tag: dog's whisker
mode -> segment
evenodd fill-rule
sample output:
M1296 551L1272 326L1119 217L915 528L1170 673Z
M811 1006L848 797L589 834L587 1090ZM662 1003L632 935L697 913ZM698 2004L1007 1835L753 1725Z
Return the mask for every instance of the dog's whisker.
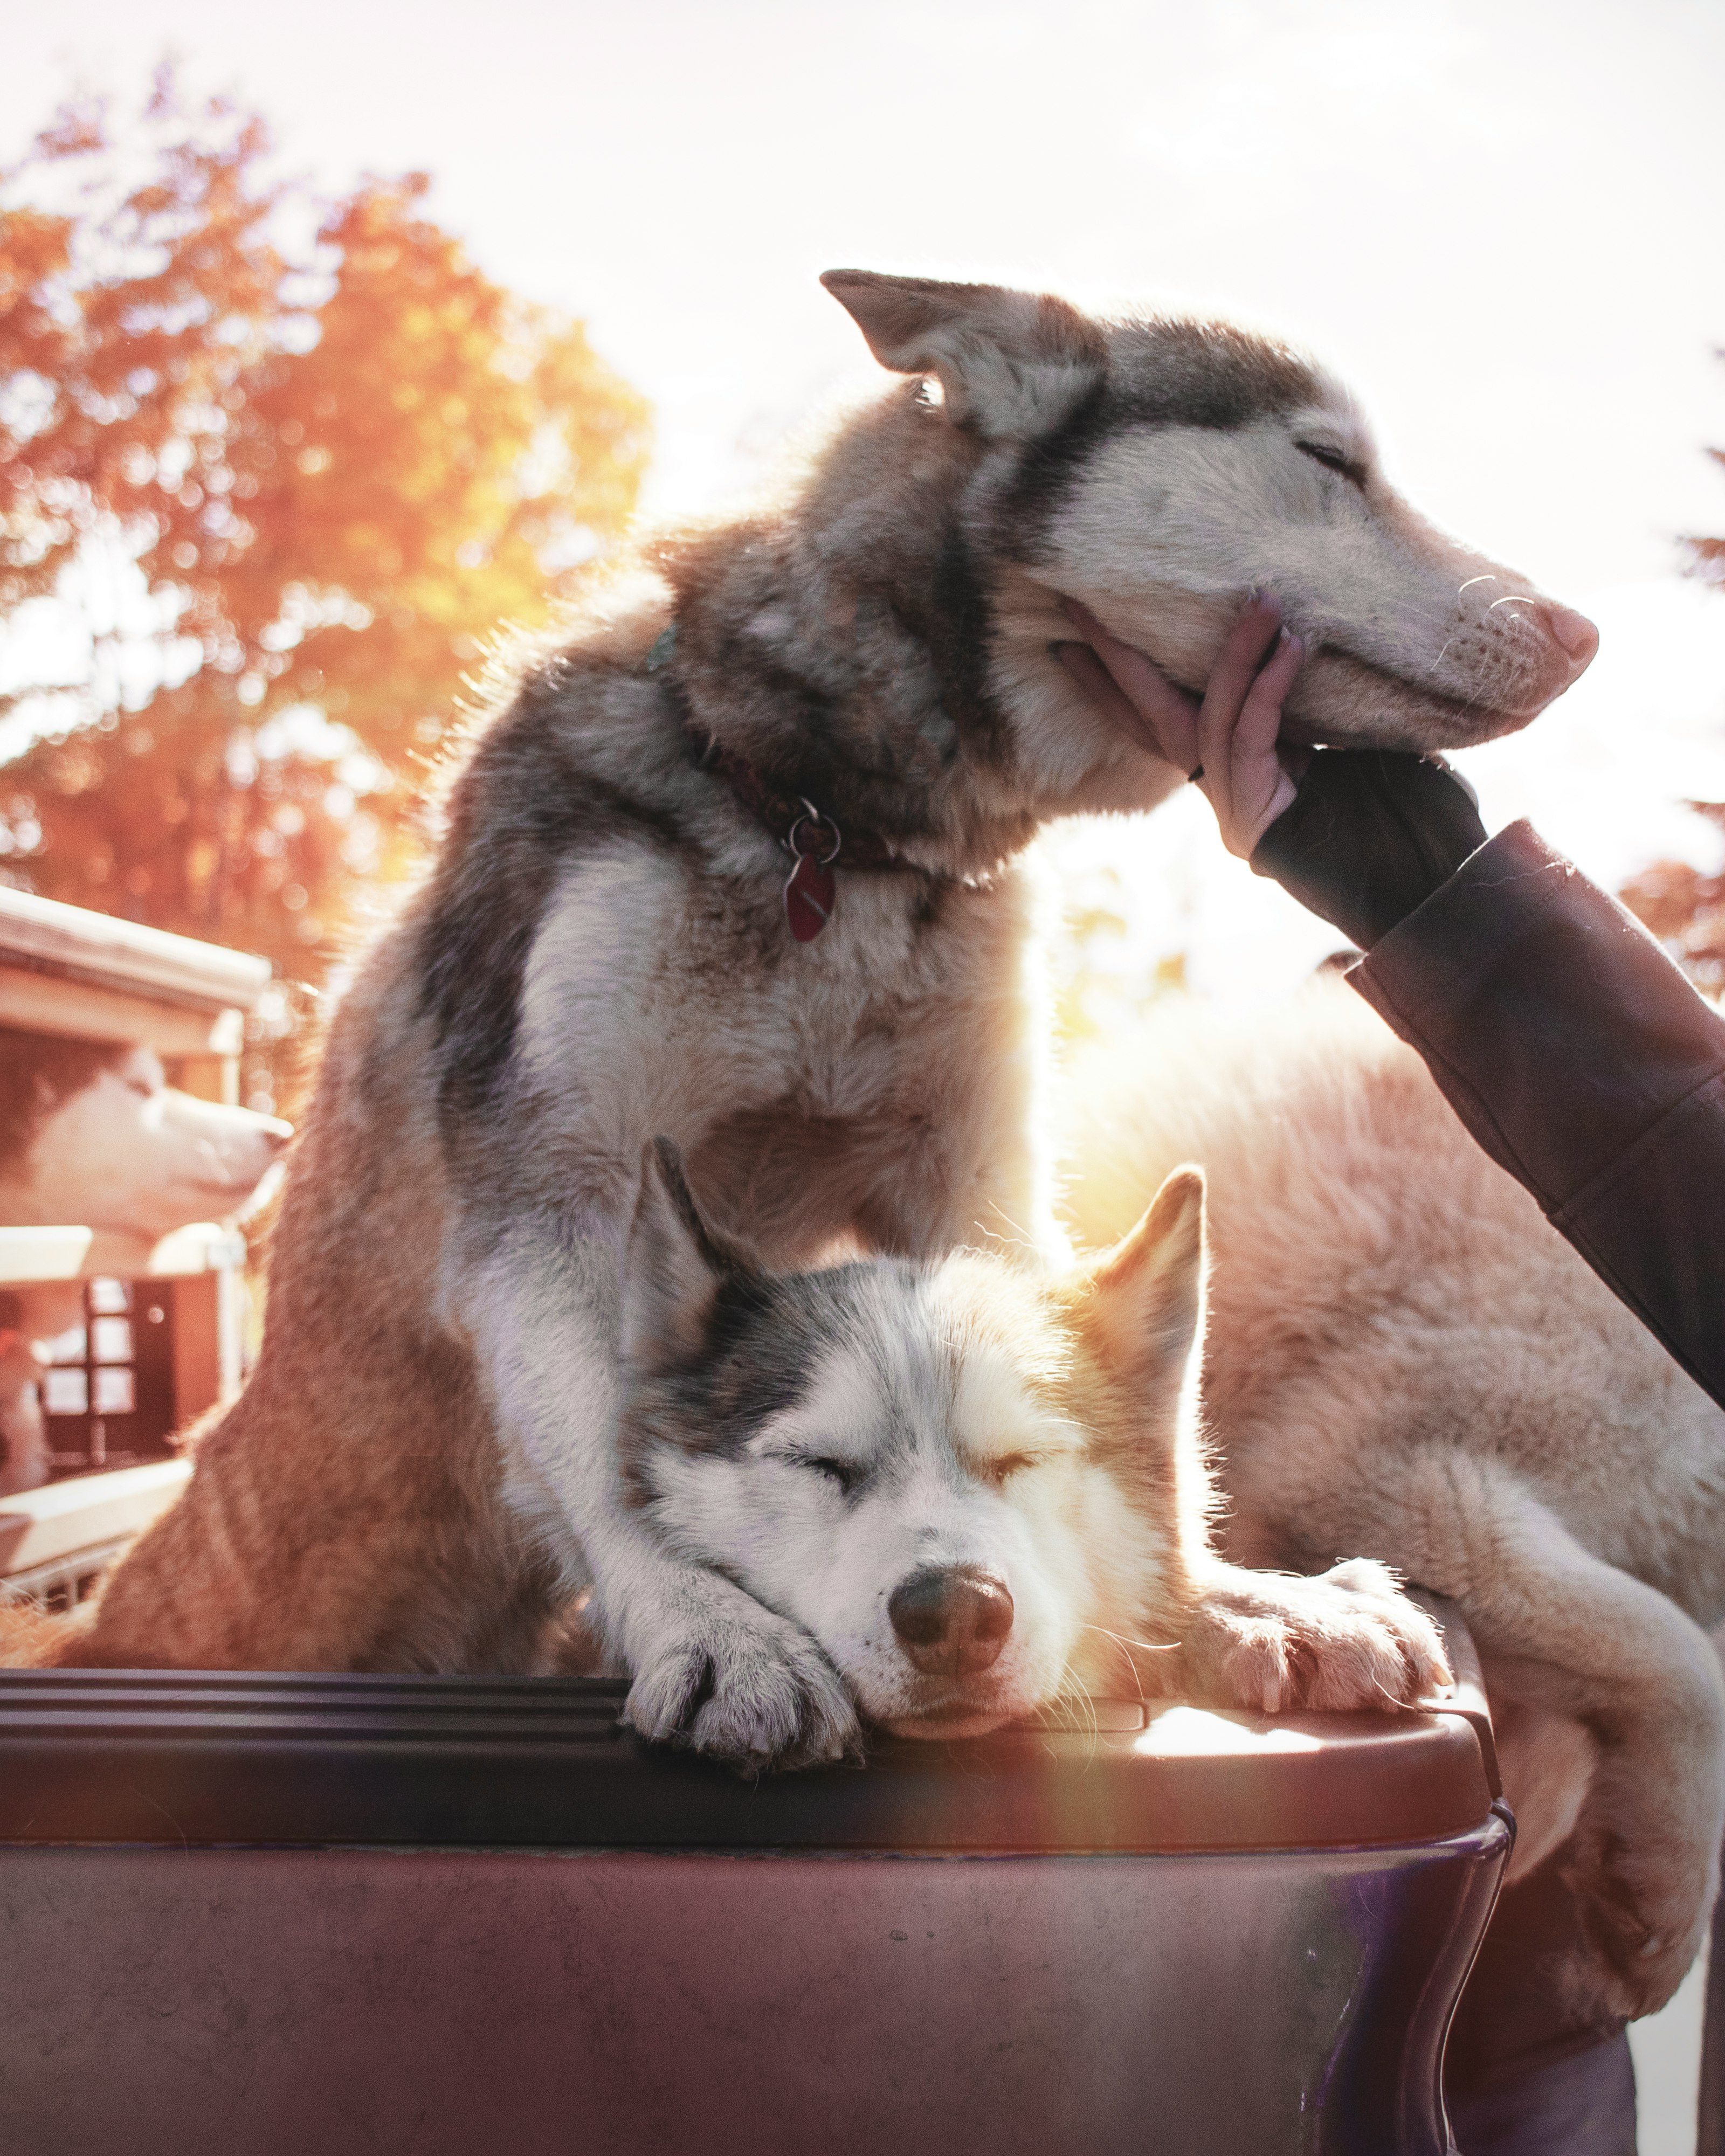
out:
M1119 1650L1131 1675L1141 1705L1148 1705L1143 1678L1136 1661L1134 1649L1149 1654L1173 1651L1178 1644L1175 1642L1155 1643L1137 1640L1103 1625L1090 1623L1081 1629L1098 1632L1113 1642Z
M1175 1641L1160 1642L1147 1642L1137 1640L1100 1625L1091 1623L1082 1625L1081 1629L1096 1630L1127 1647L1135 1647L1149 1653L1176 1652L1179 1643Z
M1064 1705L1069 1719L1076 1718L1082 1723L1081 1732L1094 1746L1100 1727L1093 1695L1076 1672L1069 1666L1063 1673L1060 1683L1043 1712L1045 1720L1049 1720Z

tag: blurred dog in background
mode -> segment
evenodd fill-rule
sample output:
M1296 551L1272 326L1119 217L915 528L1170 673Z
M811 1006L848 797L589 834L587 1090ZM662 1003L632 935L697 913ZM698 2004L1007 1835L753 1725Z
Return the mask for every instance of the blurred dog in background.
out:
M153 1246L166 1235L193 1223L234 1219L268 1196L264 1185L291 1134L290 1125L242 1108L209 1102L168 1086L160 1058L142 1045L83 1042L0 1027L0 1225L77 1226L94 1231L85 1270L125 1275L143 1270ZM5 1290L0 1301L0 1495L35 1486L49 1478L48 1448L39 1399L39 1375L48 1359L47 1342L82 1318L82 1286L75 1280Z

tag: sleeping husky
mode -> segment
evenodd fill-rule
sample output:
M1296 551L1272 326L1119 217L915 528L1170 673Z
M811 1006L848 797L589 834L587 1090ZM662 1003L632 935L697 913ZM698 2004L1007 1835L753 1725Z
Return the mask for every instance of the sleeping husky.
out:
M631 1495L663 1543L749 1595L783 1646L753 1666L660 1663L637 1677L639 1722L757 1764L831 1755L857 1743L859 1714L903 1736L977 1735L1065 1697L1172 1696L1274 1712L1292 1702L1336 1709L1388 1708L1448 1678L1436 1631L1378 1563L1355 1560L1314 1579L1271 1578L1224 1564L1209 1548L1213 1492L1197 1426L1197 1349L1204 1326L1203 1181L1178 1171L1118 1246L1081 1267L1050 1276L973 1252L778 1276L701 1219L670 1145L649 1152L624 1266L620 1449Z
M619 1262L649 1138L675 1140L706 1214L778 1269L802 1269L841 1247L923 1261L986 1236L1060 1253L1038 1111L1047 1028L1029 955L1034 892L1016 857L1052 817L1153 807L1186 777L1096 714L1051 651L1076 598L1189 683L1204 679L1249 592L1271 591L1311 654L1289 710L1308 737L1425 748L1483 739L1525 725L1592 655L1589 625L1425 524L1386 483L1354 403L1322 368L1280 345L1214 321L1092 319L1054 297L844 271L825 280L896 380L752 515L652 543L559 643L527 656L454 778L436 868L357 973L333 1024L275 1237L265 1338L247 1393L205 1434L187 1496L140 1542L60 1655L94 1664L498 1671L535 1667L550 1613L586 1582L609 1649L638 1676L629 1714L649 1731L700 1714L703 1686L674 1673L772 1671L814 1732L831 1720L780 1626L638 1503L618 1446ZM1344 1593L1268 1586L1296 1614Z
M1413 1053L1345 985L1321 977L1277 1015L1243 1023L1176 1004L1074 1075L1072 1216L1084 1240L1111 1239L1176 1162L1201 1161L1208 1180L1214 1263L1203 1398L1230 1502L1224 1547L1234 1562L1308 1568L1343 1550L1367 1553L1460 1604L1479 1648L1497 1725L1506 1790L1521 1824L1511 1877L1553 1858L1582 1897L1598 1966L1568 1976L1604 2015L1639 2015L1663 2004L1694 1958L1712 1898L1725 1808L1725 1691L1705 1628L1725 1620L1725 1417L1541 1215L1534 1200L1473 1143Z

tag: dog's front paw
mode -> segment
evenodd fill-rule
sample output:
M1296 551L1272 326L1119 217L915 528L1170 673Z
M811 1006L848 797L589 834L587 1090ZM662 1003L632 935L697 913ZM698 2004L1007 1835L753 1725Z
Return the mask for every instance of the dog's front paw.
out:
M1389 1569L1371 1560L1352 1560L1312 1578L1223 1568L1210 1584L1191 1618L1184 1643L1187 1667L1194 1688L1235 1706L1272 1714L1300 1707L1321 1710L1394 1709L1452 1681L1437 1628L1400 1590Z
M700 1750L752 1772L835 1761L861 1748L855 1707L838 1674L810 1635L762 1608L757 1615L715 1610L665 1635L639 1664L625 1706L624 1717L642 1736Z

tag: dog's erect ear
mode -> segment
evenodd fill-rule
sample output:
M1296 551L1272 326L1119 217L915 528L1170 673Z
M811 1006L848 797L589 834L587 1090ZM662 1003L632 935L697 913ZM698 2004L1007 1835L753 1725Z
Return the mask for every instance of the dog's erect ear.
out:
M1101 377L1106 350L1098 327L1064 300L999 286L945 282L837 269L823 274L821 283L856 320L876 360L893 372L937 377L947 418L991 438L1031 439L1057 427Z
M726 1281L754 1274L749 1255L706 1223L689 1188L679 1149L670 1139L659 1137L644 1151L640 1189L625 1255L623 1282L622 1345L624 1359L636 1368L658 1369L700 1353L716 1299Z
M1188 1165L1173 1171L1137 1225L1089 1268L1091 1294L1083 1316L1106 1366L1137 1386L1178 1386L1204 1325L1206 1264L1204 1175L1199 1168Z

